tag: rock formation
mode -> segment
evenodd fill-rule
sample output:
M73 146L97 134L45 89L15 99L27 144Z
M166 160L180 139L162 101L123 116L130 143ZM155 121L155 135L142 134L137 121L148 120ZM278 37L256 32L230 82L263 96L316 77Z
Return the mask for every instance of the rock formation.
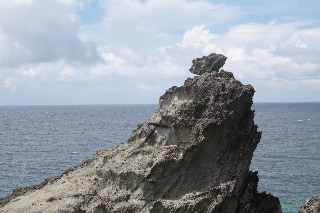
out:
M320 197L314 196L316 197L309 198L311 199L306 199L304 205L300 210L299 213L320 213Z
M192 61L193 64L192 67L188 70L192 73L197 75L201 75L205 73L213 73L211 72L217 73L220 69L224 65L227 58L223 55L222 54L218 54L212 53L211 55L205 56L201 58L197 58Z
M36 212L121 212L158 213L165 212L186 213L190 212L235 213L270 213L281 212L280 204L278 199L269 194L257 192L258 177L256 172L250 172L249 168L253 153L260 139L261 135L253 121L254 113L251 109L254 88L250 85L244 85L234 78L233 74L222 70L218 71L224 63L226 56L212 54L193 61L192 72L201 75L186 79L183 86L170 88L160 97L159 106L148 122L138 125L128 140L127 144L120 145L109 151L98 151L94 159L86 162L73 171L69 171L60 177L52 179L41 185L23 190L19 190L11 196L0 201L0 212L15 212L19 213Z

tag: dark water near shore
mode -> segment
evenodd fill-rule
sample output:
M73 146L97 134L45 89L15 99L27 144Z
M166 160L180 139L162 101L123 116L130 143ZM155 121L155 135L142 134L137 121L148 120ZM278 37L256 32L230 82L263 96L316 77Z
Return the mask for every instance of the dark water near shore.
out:
M156 105L98 105L87 106L0 106L0 197L10 194L14 188L38 183L50 176L59 175L68 167L79 164L83 160L93 157L97 149L110 149L114 144L125 143L132 130L140 123L146 121L156 109ZM272 193L281 199L283 210L286 213L296 212L303 203L304 198L320 193L320 103L258 103L253 107L256 111L255 120L263 134L262 139L254 155L252 166L252 170L258 170L260 177L259 188Z

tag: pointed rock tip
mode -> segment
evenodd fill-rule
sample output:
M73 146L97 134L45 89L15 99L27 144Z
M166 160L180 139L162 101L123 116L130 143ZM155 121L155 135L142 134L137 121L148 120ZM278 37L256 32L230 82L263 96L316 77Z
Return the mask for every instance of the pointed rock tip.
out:
M197 58L193 60L192 61L192 65L190 69L188 70L192 73L197 75L201 75L204 73L218 72L220 68L224 65L227 58L227 57L221 54L212 53L207 56L203 56L202 58Z

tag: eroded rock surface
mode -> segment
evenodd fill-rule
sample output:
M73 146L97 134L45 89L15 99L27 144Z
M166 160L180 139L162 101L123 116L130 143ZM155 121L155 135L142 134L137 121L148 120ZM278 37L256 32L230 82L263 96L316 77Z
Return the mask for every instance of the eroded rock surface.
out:
M304 205L300 210L299 213L320 213L320 197L316 196L309 199L306 199Z
M160 97L159 106L148 122L139 125L133 132L127 144L120 145L111 151L98 151L94 159L87 162L78 168L40 186L31 188L1 201L0 212L100 212L126 212L153 213L169 212L184 213L193 212L236 213L281 212L279 200L271 195L257 192L258 174L250 172L249 168L253 153L260 139L261 135L253 121L254 113L251 109L254 88L250 85L244 85L234 78L233 74L222 70L218 72L212 72L215 68L205 66L198 69L211 69L206 72L201 70L202 75L187 79L182 87L173 87L167 90L164 95ZM210 55L201 59L207 65L213 59ZM193 69L199 66L194 63Z
M192 65L190 69L188 70L192 73L197 75L201 75L205 73L217 73L220 69L224 65L227 58L227 57L223 56L225 55L213 53L207 56L203 56L202 58L197 58L192 61Z

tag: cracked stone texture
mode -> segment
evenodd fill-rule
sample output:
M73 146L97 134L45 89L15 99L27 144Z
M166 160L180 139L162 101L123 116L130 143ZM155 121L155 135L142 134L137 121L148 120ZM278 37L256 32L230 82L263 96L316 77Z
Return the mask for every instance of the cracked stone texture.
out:
M109 212L126 212L153 213L169 212L182 213L195 212L232 213L281 212L279 200L271 195L257 192L258 177L256 172L250 172L249 168L253 153L260 139L261 135L253 121L254 113L251 109L254 88L250 85L244 85L239 81L235 79L232 73L221 70L220 72L205 72L200 76L187 79L181 87L173 87L167 90L164 95L160 97L158 108L148 121L138 125L128 140L127 144L120 145L111 150L97 151L95 158L82 163L77 169L67 171L62 176L49 179L40 185L16 190L11 196L0 200L0 212L14 212L18 213L39 212L92 212L96 213ZM211 60L210 54L207 60ZM263 204L263 208L258 207Z
M218 72L223 65L224 65L227 58L227 57L223 56L225 55L213 53L207 56L203 56L202 58L197 58L192 61L192 65L190 69L188 70L192 73L197 75L201 75L205 73L209 73L214 72L214 73Z
M320 213L320 197L318 196L316 196L309 199L306 199L304 205L300 210L299 213Z

